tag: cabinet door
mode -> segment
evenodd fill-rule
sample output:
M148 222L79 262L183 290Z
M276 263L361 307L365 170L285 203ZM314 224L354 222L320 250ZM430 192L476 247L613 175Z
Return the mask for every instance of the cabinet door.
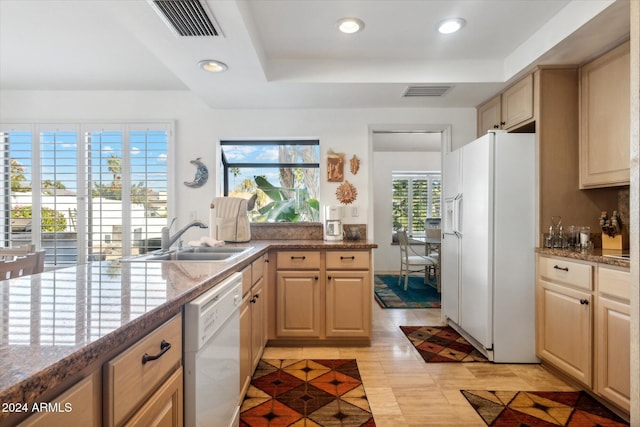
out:
M251 305L252 295L249 291L244 297L240 309L240 382L239 387L241 399L243 397L250 382L252 371L252 354L251 350L252 332L252 326Z
M264 278L260 278L254 285L252 289L251 330L251 353L252 357L251 372L255 369L258 364L263 353L266 342L266 302L264 289Z
M630 411L630 305L606 298L599 297L598 302L597 331L597 366L596 370L597 380L597 392L627 411Z
M51 402L60 409L56 412L43 412L31 416L19 425L21 427L40 427L97 426L101 426L101 409L100 376L96 373L84 379L59 396Z
M477 107L477 119L478 127L477 131L479 137L487 133L487 131L501 128L501 96L499 95Z
M128 421L124 426L173 427L183 426L183 374L182 367L176 370Z
M277 317L276 324L278 337L306 337L315 338L320 336L320 283L319 270L312 270L308 271L277 271Z
M326 281L326 337L369 337L371 324L372 286L369 271L328 271Z
M592 306L592 295L542 280L539 280L540 289L538 312L538 349L539 357L546 360L591 388L592 380L592 321L593 317Z
M502 95L502 128L509 130L521 124L526 121L533 119L534 112L533 99L533 74L530 74L506 90Z
M629 171L630 165L629 143L630 137L630 57L629 44L628 42L613 50L582 67L580 77L580 188L604 187L620 185L629 185L630 179Z

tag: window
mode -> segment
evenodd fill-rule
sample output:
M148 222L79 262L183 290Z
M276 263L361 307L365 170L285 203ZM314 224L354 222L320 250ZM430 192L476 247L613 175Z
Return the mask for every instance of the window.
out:
M253 141L221 141L224 195L248 198L255 194L257 198L254 210L249 213L250 220L254 222L319 222L319 163L320 153L318 140L301 140Z
M397 230L402 227L406 229L409 235L425 235L425 222L427 218L440 218L441 196L441 173L416 172L392 172L392 208L393 230Z
M2 224L2 246L16 246L34 242L45 250L45 265L49 267L71 265L89 260L116 258L135 254L159 247L161 228L167 225L168 184L169 180L167 161L172 124L164 123L148 124L75 124L1 125L4 166Z

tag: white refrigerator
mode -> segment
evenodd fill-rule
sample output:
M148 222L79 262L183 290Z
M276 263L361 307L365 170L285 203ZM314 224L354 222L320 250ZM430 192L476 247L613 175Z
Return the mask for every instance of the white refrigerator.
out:
M534 134L509 134L498 131L490 133L446 155L444 169L444 207L441 269L442 303L443 314L447 321L491 360L502 363L534 363L539 361L535 355L535 255L537 203L536 143Z

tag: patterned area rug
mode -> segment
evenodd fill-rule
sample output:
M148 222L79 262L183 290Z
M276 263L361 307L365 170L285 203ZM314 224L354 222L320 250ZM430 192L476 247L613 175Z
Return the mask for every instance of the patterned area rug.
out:
M627 423L583 391L567 392L486 391L485 391L472 391L462 390L461 392L488 426L528 426L532 427L553 426L573 426L577 427L598 426L628 426Z
M434 326L400 326L401 329L417 350L423 359L428 363L437 362L487 362L488 360L479 352L465 339L449 326L442 327Z
M407 292L403 290L404 282L398 287L398 275L374 275L374 287L375 299L382 308L441 308L441 300L440 295L434 287L424 283L424 277L410 276Z
M355 359L321 360L317 359L289 360L263 360L259 363L241 407L240 427L282 426L305 427L337 426L352 427L374 427L375 424L363 386Z

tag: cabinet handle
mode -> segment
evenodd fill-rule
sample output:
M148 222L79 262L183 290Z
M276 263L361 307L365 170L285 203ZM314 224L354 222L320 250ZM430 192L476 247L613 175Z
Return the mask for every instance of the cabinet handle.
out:
M500 124L502 126L503 126L507 123L505 121L501 121Z
M332 276L328 276L328 280L332 280Z
M259 299L259 294L256 294L253 296L255 300Z
M499 125L495 124L497 125L493 125L494 130L495 129L499 129Z
M269 259L265 259L264 261L265 263L269 263Z
M256 296L254 295L249 302L252 303L256 303Z
M567 267L561 267L557 265L554 265L554 269L560 270L568 272L569 270L569 268Z
M340 256L340 260L351 259L351 260L355 260L355 256Z
M319 278L320 277L316 276L313 278L317 281Z
M143 354L142 359L142 363L143 365L147 363L148 362L153 361L158 359L163 355L170 349L171 349L171 344L167 342L163 339L160 345L160 351L157 355L153 356L146 353Z
M299 259L304 260L306 259L306 256L291 256L291 260Z
M589 303L590 302L586 299L580 299L580 304L583 305L588 305Z

